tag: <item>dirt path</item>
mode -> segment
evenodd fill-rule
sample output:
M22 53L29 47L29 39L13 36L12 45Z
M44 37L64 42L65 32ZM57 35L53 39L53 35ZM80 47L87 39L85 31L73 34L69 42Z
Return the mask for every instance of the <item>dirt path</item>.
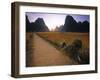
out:
M43 39L38 36L39 35L34 34L34 51L32 55L32 59L31 63L32 61L31 66L46 66L55 65L59 65L74 64L78 64L76 63L70 59L70 58L59 51L49 43Z

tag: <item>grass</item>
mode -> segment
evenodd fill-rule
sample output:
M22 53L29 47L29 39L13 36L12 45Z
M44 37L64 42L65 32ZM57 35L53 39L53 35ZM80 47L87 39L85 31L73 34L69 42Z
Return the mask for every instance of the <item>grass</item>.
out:
M82 47L79 51L79 55L81 59L81 62L78 64L89 64L89 34L87 33L78 33L64 32L36 32L36 34L40 36L40 37L44 39L54 46L54 47L60 51L62 52L60 53L63 53L67 55L73 59L73 55L71 55L71 49L69 53L68 50L65 49L60 47L62 42L65 42L66 44L66 46L72 45L73 41L77 39L80 39L82 42ZM30 64L32 60L32 54L34 50L34 38L33 34L35 33L32 32L27 32L26 35L26 67L28 67L32 65Z
M80 50L79 55L82 61L81 60L80 64L89 64L89 34L87 33L77 33L65 32L61 33L63 32L39 32L35 33L37 34L42 38L49 42L50 43L59 50L61 51L61 52L66 54L67 53L68 54L67 50L65 49L60 48L61 43L64 42L67 44L65 45L72 45L73 41L77 39L80 39L82 42L82 48ZM70 50L69 55L71 52ZM73 56L72 54L71 58Z
M37 32L38 35L45 39L54 43L58 45L62 42L64 41L66 44L69 44L73 42L73 40L77 39L78 38L82 41L83 45L84 46L88 48L89 46L89 37L88 33L77 33L63 32L64 33L60 32Z
M30 64L32 60L32 55L34 47L33 45L35 44L33 43L34 37L32 32L31 32L27 32L26 35L26 67L28 67L32 64Z

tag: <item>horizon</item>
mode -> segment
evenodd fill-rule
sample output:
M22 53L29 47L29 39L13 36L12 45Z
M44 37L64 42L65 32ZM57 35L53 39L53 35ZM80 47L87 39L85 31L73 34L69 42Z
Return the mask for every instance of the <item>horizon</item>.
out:
M70 15L71 16L77 21L75 22L81 22L88 21L89 23L89 15L85 15L73 14L60 14L56 13L58 14L54 13L38 13L30 12L26 12L26 16L27 15L30 22L34 22L39 18L43 18L44 21L46 25L49 29L51 31L57 27L61 27L59 26L64 25L66 16Z

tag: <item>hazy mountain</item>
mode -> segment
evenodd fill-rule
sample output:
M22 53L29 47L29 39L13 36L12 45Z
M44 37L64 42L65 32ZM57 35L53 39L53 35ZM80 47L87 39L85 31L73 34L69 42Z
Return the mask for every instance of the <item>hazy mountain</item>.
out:
M43 18L39 18L34 22L30 23L28 17L26 15L26 31L29 32L45 32L49 31L49 30L44 21Z
M84 21L81 25L82 26L82 30L80 31L85 32L89 32L89 22L88 21Z
M28 19L28 16L26 16L26 32L32 32L32 30L31 27L32 29L31 24Z
M89 32L89 22L88 21L80 22L77 23L76 21L72 16L68 15L67 17L66 15L65 22L64 26L61 27L60 25L60 29L57 31L66 32Z
M62 29L64 26L62 25L58 26L60 27L56 26L56 28L52 31L56 31L63 32Z
M89 32L89 22L88 21L80 22L81 21L77 22L76 21L72 16L68 15L67 15L65 19L65 21L64 25L59 26L55 26L57 27L51 31L67 32ZM49 30L44 21L43 18L36 18L38 19L34 22L32 22L30 23L28 18L26 15L26 31L29 32L48 32Z
M72 32L76 31L75 27L77 26L77 23L72 16L68 15L67 17L66 15L65 22L65 23L62 29L62 31L67 32Z

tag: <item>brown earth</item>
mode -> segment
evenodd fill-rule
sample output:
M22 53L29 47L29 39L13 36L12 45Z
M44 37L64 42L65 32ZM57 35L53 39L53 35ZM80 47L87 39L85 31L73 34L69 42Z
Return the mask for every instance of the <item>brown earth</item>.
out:
M30 58L31 56L31 61L29 61L25 64L29 64L28 65L27 67L40 66L48 66L63 65L71 65L78 64L78 63L69 58L70 57L66 55L57 50L55 47L42 38L40 38L37 34L33 33L34 39L32 43L33 44L32 47L33 47L31 52L32 52L30 57L27 58Z

